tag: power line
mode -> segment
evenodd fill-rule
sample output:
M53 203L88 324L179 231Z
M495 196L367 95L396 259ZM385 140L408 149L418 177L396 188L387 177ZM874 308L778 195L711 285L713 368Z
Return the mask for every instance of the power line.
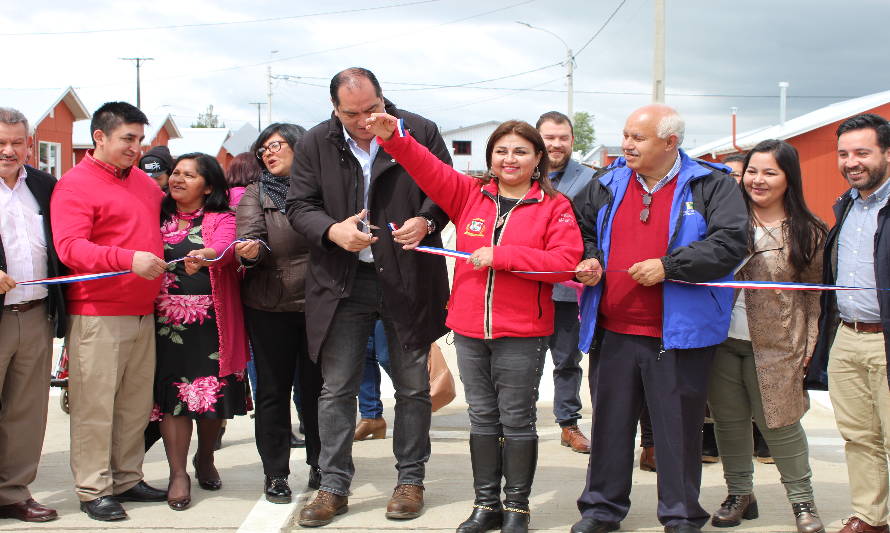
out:
M432 90L453 88L462 89L496 91L525 92L565 93L567 89L543 89L535 88L550 82L526 87L477 87L471 85L490 81L499 80L545 69L558 65L558 63L520 73L484 80L459 84L444 84L392 81L384 79L380 80L382 85L400 85L423 88ZM665 95L679 97L736 98L779 98L774 94L736 94L714 93L668 92ZM302 80L327 80L327 78L311 76L276 75L275 78L314 87L328 88L327 85L312 83ZM579 90L574 92L584 94L630 96L641 96L650 95L650 92ZM839 100L857 98L862 95L788 95L787 98L806 99L834 99ZM413 88L409 89L387 88L386 93L419 90Z
M271 59L249 64L225 67L197 73L193 72L168 76L155 77L155 81L189 78L196 78L201 76L255 67L317 55L376 43L396 38L403 38L408 35L426 32L432 29L469 20L535 2L536 0L524 0L512 4L437 24L420 28L416 30L403 32L396 34L391 34L378 39L356 43L284 57ZM117 83L82 86L78 88L93 88L117 85Z
M276 22L284 20L290 20L320 16L337 15L387 9L439 2L443 0L418 0L414 1L380 6L330 11L298 15L236 21L171 25L124 28L113 28L90 30L77 30L49 32L0 33L0 36L39 36L85 34L144 31L169 30L235 25L271 22Z
M606 27L626 2L626 0L622 0L606 20L587 42L573 55L576 57L598 36Z

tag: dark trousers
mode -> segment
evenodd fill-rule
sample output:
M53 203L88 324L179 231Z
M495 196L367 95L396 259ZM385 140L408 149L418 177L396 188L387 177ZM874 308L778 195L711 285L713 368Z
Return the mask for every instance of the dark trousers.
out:
M304 312L270 312L245 307L246 323L252 346L257 377L255 408L255 436L257 448L261 458L265 476L289 476L290 438L292 429L290 406L295 370L298 374L306 442L306 463L311 466L317 466L320 446L317 404L322 383L320 369L308 356L305 319Z
M576 302L567 302L555 301L554 328L554 333L549 339L549 346L554 366L553 374L554 386L553 412L557 423L562 427L576 425L581 416L580 411L582 407L580 393L583 372L580 365L582 354L578 348L580 331L579 308Z
M633 470L635 433L643 402L648 401L658 456L658 519L664 526L676 526L686 523L702 527L710 516L699 504L701 477L701 429L704 417L709 373L716 347L660 351L660 339L656 338L599 331L599 348L591 351L590 365L597 368L591 375L591 393L595 396L590 459L585 490L577 501L582 516L610 522L620 522L629 512Z
M383 302L383 294L372 265L360 264L350 296L340 300L321 350L319 362L324 380L318 406L322 447L319 457L319 466L322 472L321 489L341 495L347 495L355 470L352 458L352 448L356 422L357 396L363 376L368 339L378 319L383 321L389 348L391 376L395 387L395 414L393 436L393 452L397 462L398 484L422 485L425 474L425 467L430 455L430 438L431 408L428 367L429 347L406 352L398 338Z
M468 337L455 333L455 341L460 377L464 387L471 427L471 434L482 435L496 435L524 439L536 439L536 405L545 356L546 337L505 337L487 340Z

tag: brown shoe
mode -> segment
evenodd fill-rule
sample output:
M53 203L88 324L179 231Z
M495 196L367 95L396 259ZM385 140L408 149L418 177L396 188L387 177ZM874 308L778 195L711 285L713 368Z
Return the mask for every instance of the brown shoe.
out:
M640 469L644 471L656 472L656 464L655 447L653 446L651 447L644 447L641 453L640 458Z
M561 446L570 447L574 452L588 454L590 453L590 442L588 439L576 425L562 427L561 438Z
M57 512L40 504L31 498L23 501L11 504L0 506L0 518L11 518L26 522L45 522L54 520L58 518Z
M372 419L362 418L356 428L354 436L354 441L360 441L368 439L384 439L386 435L386 421L382 417Z
M422 512L424 506L423 497L424 488L418 485L402 484L396 487L388 504L385 516L389 519L413 519L419 517Z
M809 502L792 503L792 509L795 516L797 529L798 533L825 533L824 526L818 514L818 512L813 501L807 501Z
M888 533L888 525L874 526L869 524L854 515L846 521L843 528L840 531L840 533Z
M303 527L317 527L326 525L332 522L335 516L348 512L348 498L323 490L319 490L316 495L315 499L301 510L299 517L298 524Z
M711 524L716 527L731 527L740 525L742 519L751 520L759 517L759 511L754 493L746 495L728 495L717 511L712 516Z

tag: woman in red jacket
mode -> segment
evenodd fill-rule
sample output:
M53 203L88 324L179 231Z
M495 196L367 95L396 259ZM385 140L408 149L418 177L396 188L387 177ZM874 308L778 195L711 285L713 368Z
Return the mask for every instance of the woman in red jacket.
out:
M537 460L536 401L549 337L553 330L552 283L569 280L582 254L582 241L570 200L555 190L547 177L547 160L544 143L536 129L522 121L509 121L500 125L489 138L487 149L488 174L482 181L460 173L443 163L398 126L398 119L386 114L372 114L367 127L382 140L381 146L409 172L420 187L449 215L457 230L457 249L473 253L466 261L456 262L447 325L454 331L460 372L471 422L470 447L475 489L475 506L469 518L458 527L458 532L480 532L501 527L502 531L527 531L529 519L528 500ZM502 506L500 499L500 484L503 476L505 498Z

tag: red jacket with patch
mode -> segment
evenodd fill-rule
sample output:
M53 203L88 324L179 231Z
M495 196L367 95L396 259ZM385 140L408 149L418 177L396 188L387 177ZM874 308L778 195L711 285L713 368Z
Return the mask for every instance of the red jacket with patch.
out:
M456 260L447 324L454 332L473 338L525 337L548 336L553 333L553 317L552 284L574 278L573 270L581 259L583 244L571 202L561 194L551 197L543 193L537 181L533 182L531 189L507 217L497 243L493 242L495 223L498 216L497 184L493 181L484 186L479 180L458 172L438 159L410 136L400 137L395 135L388 141L378 140L384 150L397 160L430 198L448 214L456 229L456 246L459 251L472 252L484 246L494 246L492 268L476 270L464 260ZM565 271L551 274L520 273L515 271Z

